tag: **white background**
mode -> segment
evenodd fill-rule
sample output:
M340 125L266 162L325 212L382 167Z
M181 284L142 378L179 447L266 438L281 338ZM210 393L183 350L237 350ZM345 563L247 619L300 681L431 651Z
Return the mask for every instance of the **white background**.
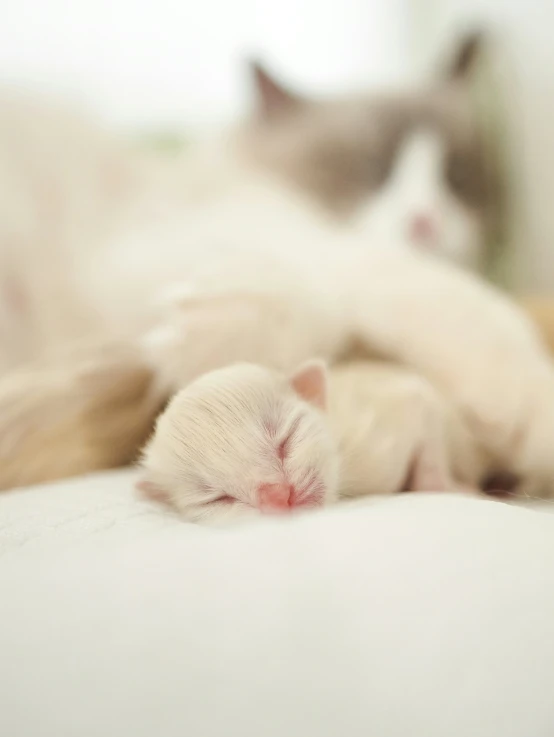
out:
M115 122L139 124L218 122L234 116L246 105L247 85L241 62L248 55L259 54L286 79L302 88L323 92L355 86L401 80L410 74L411 34L409 0L280 0L274 3L257 0L36 0L10 0L3 4L0 28L0 81L12 81L43 89L70 92L84 98Z

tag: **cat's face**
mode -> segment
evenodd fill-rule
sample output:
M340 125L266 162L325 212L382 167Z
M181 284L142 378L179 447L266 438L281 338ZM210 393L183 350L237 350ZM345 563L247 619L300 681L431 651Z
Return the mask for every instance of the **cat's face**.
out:
M495 187L489 159L485 157L480 128L470 102L469 90L458 74L433 88L417 93L323 101L310 101L288 93L258 67L259 95L265 102L259 115L247 129L246 150L256 161L298 187L313 198L337 219L364 234L372 248L413 249L435 254L474 268L479 266L494 209Z
M325 369L316 363L303 367L289 379L258 366L243 364L215 371L205 375L175 397L158 421L154 436L145 450L143 462L144 475L140 487L151 496L167 501L192 521L214 521L258 513L281 513L299 509L320 506L335 499L338 473L338 454L320 407L325 391Z

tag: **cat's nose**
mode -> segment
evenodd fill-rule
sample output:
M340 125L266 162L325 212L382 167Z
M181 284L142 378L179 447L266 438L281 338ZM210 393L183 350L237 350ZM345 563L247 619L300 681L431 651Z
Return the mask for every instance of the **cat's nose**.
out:
M418 244L426 245L435 240L437 233L437 228L435 220L429 213L421 212L412 216L409 221L408 230L410 238Z
M266 483L259 486L257 491L258 499L258 504L261 510L269 512L286 511L293 505L293 486L283 483Z

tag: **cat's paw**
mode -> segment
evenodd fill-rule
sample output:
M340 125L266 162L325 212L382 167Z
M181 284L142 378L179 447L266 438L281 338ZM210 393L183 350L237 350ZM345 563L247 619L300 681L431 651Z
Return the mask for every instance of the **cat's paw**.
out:
M258 363L286 372L315 355L331 360L343 352L347 337L339 320L323 319L318 307L297 295L197 288L187 284L165 293L166 310L156 326L142 338L142 347L148 362L155 370L166 387L173 391L186 385L199 376L209 371L238 362Z

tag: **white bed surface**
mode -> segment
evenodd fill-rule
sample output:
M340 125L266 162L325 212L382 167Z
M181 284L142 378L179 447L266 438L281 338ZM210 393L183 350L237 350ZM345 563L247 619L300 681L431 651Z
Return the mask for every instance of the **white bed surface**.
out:
M190 526L134 497L131 472L111 473L5 495L0 500L0 732L13 737L183 737L343 737L552 737L554 730L554 517L492 502L442 495L413 495L225 532Z

